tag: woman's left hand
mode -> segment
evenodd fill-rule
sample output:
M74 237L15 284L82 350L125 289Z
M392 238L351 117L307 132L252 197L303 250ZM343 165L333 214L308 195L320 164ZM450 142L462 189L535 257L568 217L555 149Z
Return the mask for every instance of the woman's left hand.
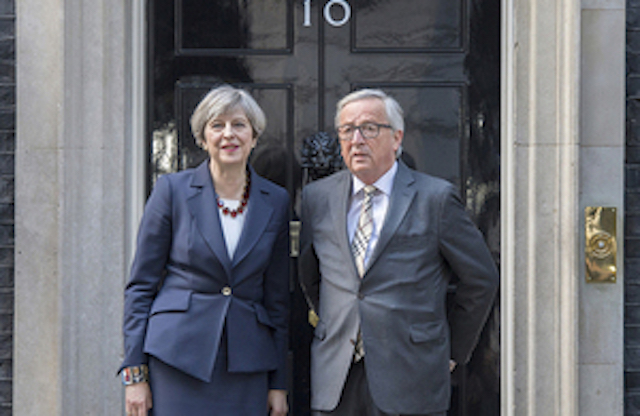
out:
M270 412L270 416L284 416L288 413L287 394L286 390L269 390L268 395L268 408Z

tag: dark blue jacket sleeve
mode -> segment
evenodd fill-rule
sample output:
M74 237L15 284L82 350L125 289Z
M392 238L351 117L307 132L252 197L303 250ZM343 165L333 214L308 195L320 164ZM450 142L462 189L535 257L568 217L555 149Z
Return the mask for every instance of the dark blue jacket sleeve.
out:
M165 267L171 246L172 236L171 212L172 206L171 184L167 177L160 177L157 182L147 202L138 232L136 252L131 270L130 278L125 290L124 323L123 327L124 337L124 358L122 367L133 366L147 363L147 356L142 352L150 308L165 273Z
M288 197L285 192L281 199L280 213L282 226L279 232L273 251L270 263L265 273L264 304L269 315L276 328L274 336L279 360L278 369L269 373L269 389L287 389L286 362L288 347L289 303L290 293L289 289L290 269L289 246L288 211Z

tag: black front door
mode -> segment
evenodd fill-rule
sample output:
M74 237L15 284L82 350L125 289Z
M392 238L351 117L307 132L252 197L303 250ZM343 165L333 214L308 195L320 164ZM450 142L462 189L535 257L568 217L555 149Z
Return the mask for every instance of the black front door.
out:
M332 136L335 102L350 91L363 87L381 88L396 97L406 112L405 159L419 170L447 179L459 186L471 215L484 233L495 257L499 261L499 54L500 0L483 0L149 0L148 5L148 92L149 184L160 174L194 166L206 156L196 145L189 129L189 115L204 93L221 81L249 89L264 109L269 122L250 163L262 174L286 187L292 196L292 220L295 216L300 187L313 176L309 172L326 172L311 163L305 139L322 131ZM455 371L451 415L499 415L499 316L495 308L470 364ZM292 275L291 380L292 415L308 415L308 346L311 336L304 301Z

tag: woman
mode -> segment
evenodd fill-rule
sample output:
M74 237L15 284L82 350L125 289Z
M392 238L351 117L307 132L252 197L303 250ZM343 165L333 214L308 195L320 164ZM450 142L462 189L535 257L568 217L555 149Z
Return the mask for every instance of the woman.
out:
M140 226L136 253L129 282L125 290L125 317L124 321L125 357L121 371L125 388L127 415L146 416L149 409L154 416L199 415L253 416L258 415L285 415L287 411L285 384L285 357L287 346L289 261L288 256L288 195L284 189L260 177L247 165L248 158L266 124L262 110L247 92L227 85L211 90L198 105L191 118L191 128L198 144L208 152L210 158L196 168L160 177L147 203Z

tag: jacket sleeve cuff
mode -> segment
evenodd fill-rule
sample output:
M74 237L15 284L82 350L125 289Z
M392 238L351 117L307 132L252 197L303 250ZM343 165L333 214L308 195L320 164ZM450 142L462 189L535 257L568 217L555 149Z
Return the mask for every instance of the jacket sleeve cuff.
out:
M287 386L286 377L285 371L280 370L276 370L269 373L269 381L268 385L270 390L287 390Z

